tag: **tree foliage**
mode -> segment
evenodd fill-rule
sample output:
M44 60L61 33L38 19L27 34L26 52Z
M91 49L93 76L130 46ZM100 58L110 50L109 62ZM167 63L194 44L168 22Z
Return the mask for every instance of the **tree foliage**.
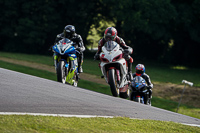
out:
M91 27L96 28L97 34L102 36L107 24L105 22L113 23L118 31L118 35L124 39L127 44L134 48L133 58L137 60L147 59L148 60L156 60L161 62L170 63L178 65L193 65L197 66L200 65L197 61L200 56L199 48L200 48L200 0L173 0L175 1L167 0L106 0L28 0L30 1L20 0L16 1L12 0L0 0L0 11L2 14L0 18L0 39L1 41L0 50L4 51L30 53L42 54L46 54L48 49L54 42L56 35L62 32L65 25L72 24L76 27L76 32L81 35L84 41L85 45L88 44L86 38L93 32L89 31Z

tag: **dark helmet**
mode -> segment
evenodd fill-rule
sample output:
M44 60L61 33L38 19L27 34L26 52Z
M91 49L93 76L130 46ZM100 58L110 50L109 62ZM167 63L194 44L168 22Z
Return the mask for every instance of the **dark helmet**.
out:
M67 38L72 38L75 33L75 27L72 25L69 25L65 26L63 33L64 31L64 37Z
M145 71L145 66L143 64L140 64L136 65L136 69L135 67L136 71L136 75L139 76L143 75Z
M104 39L107 41L111 40L110 41L112 40L113 41L116 39L117 35L117 30L113 27L109 27L105 30L104 35Z

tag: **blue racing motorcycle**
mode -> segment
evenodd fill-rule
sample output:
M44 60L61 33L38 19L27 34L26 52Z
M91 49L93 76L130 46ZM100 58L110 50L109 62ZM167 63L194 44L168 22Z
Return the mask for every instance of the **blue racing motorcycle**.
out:
M135 76L137 77L134 77L132 82L131 83L131 89L130 100L141 103L149 105L151 105L151 100L149 98L149 91L147 89L147 85L144 79L140 76Z
M76 52L77 52L74 46L72 41L66 38L64 38L54 45L52 49L53 49L54 55L54 63L56 71L57 77L57 81L60 82L68 84L75 86L79 85L78 84L78 66Z

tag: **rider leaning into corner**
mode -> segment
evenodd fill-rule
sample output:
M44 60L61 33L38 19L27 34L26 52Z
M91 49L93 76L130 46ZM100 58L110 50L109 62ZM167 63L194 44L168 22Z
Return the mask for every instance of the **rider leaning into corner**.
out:
M56 43L60 40L64 38L67 38L71 40L72 42L73 40L73 45L76 49L78 51L80 52L76 52L76 54L79 58L78 59L78 69L79 73L82 73L83 71L82 67L83 59L83 53L85 50L85 49L82 38L79 34L75 33L75 27L72 25L68 25L64 27L64 29L63 33L57 35L55 42Z
M144 79L145 79L145 82L146 80L148 87L147 85L147 89L149 92L149 97L151 100L152 96L152 92L153 84L151 82L149 75L148 76L145 72L145 66L142 64L137 64L135 68L135 73L133 73L133 77L140 76Z
M99 41L98 46L98 50L95 55L94 58L95 60L99 60L100 58L99 56L101 52L101 50L104 45L107 41L114 41L118 43L124 50L124 57L128 64L128 77L129 77L128 79L132 81L133 80L132 73L132 68L133 58L129 55L133 53L133 49L125 44L124 40L118 36L117 35L117 30L113 27L109 27L105 30L104 35L104 37Z

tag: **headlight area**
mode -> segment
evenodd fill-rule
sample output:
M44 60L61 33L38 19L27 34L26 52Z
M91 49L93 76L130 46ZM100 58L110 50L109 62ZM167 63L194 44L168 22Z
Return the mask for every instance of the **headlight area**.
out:
M117 56L111 61L114 62L120 60L122 58L122 54L121 54Z

